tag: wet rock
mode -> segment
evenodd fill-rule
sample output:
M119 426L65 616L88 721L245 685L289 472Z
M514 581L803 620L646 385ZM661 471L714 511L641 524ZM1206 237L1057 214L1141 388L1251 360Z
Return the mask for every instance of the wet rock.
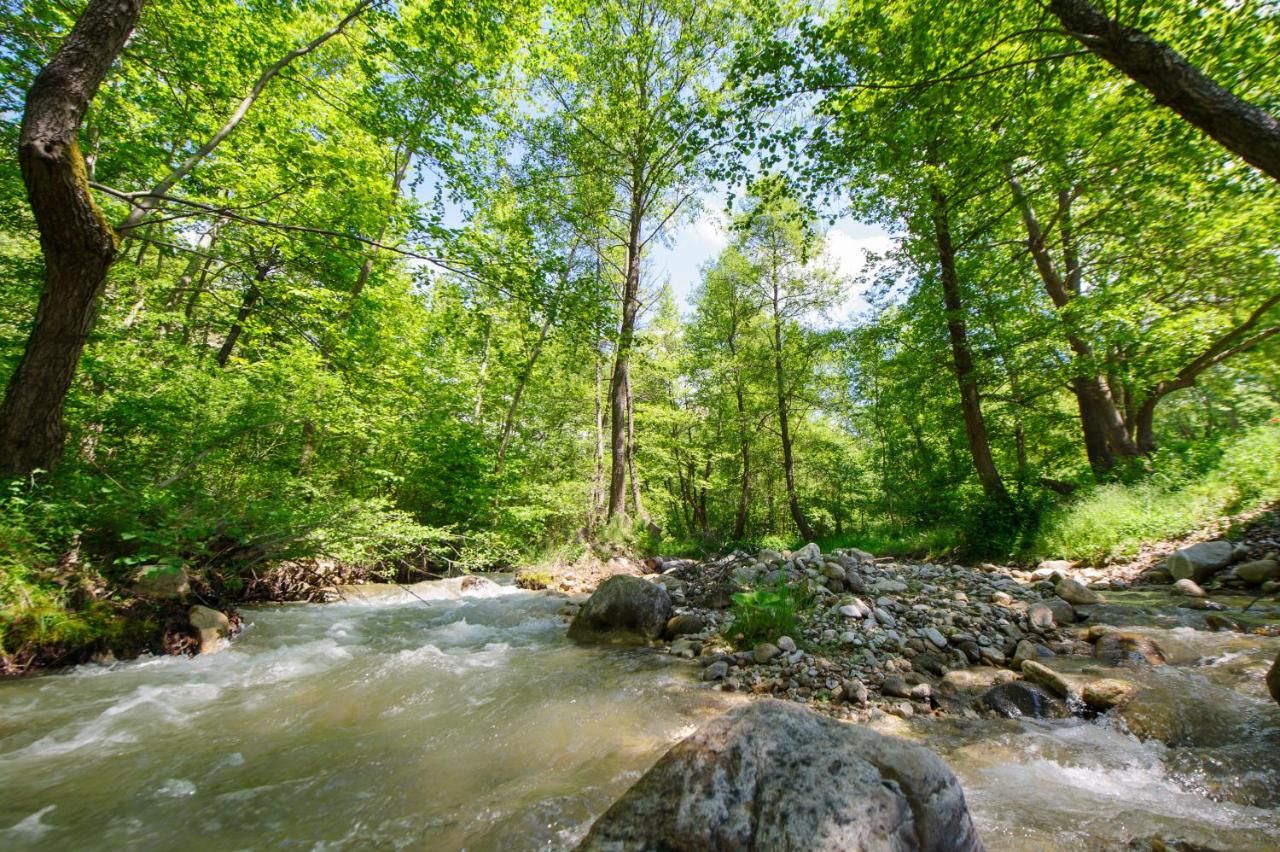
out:
M1081 690L1081 699L1090 710L1101 713L1126 704L1133 699L1137 692L1137 688L1130 682L1113 678L1099 678L1087 681Z
M570 624L568 636L575 641L616 644L645 644L660 637L665 630L672 608L670 595L665 587L633 576L615 575L605 580L582 606Z
M1061 626L1072 624L1077 620L1077 614L1073 606L1065 600L1060 597L1052 597L1041 602L1053 612L1055 622Z
M1024 681L1012 681L995 685L982 696L983 703L992 710L1007 718L1029 717L1034 718L1062 718L1069 715L1064 703L1035 684Z
M1102 603L1104 599L1102 595L1079 582L1071 578L1064 578L1058 582L1054 589L1055 593L1066 602L1073 605L1094 605Z
M1165 561L1165 568L1174 580L1189 578L1202 584L1220 570L1230 564L1234 557L1234 547L1231 542L1219 540L1194 544L1177 550Z
M1024 660L1040 660L1056 656L1053 651L1043 645L1031 640L1022 640L1017 644L1012 661L1013 668L1020 670Z
M970 819L958 781L939 758L922 747L856 726L846 725L789 703L767 700L732 710L675 746L591 827L579 850L712 849L901 850L979 850L983 848Z
M1044 665L1028 659L1022 663L1021 671L1026 679L1038 685L1063 698L1072 698L1075 692L1070 682L1062 675Z
M1241 632L1241 627L1237 622L1230 618L1219 613L1211 613L1205 617L1205 623L1209 630L1216 632L1226 631L1237 632Z
M672 642L668 652L672 655L683 657L687 659L692 659L700 654L702 649L701 643L684 638L680 638Z
M199 642L199 654L213 653L220 648L220 640L229 636L231 627L229 618L222 612L200 605L193 605L188 612L188 622L197 635Z
M950 713L957 714L969 709L979 702L984 694L997 684L1011 681L1017 676L1009 670L990 667L974 667L965 669L956 669L949 672L942 678L934 692L939 704Z
M1028 609L1028 620L1031 630L1041 633L1046 633L1055 629L1056 625L1055 617L1052 609L1044 603L1035 602Z
M912 697L911 690L905 679L901 675L891 674L883 680L880 687L882 694L892 697L907 698Z
M722 680L727 676L729 669L729 665L727 661L723 660L719 660L706 667L703 671L703 680L708 682L713 681Z
M487 578L475 575L468 575L462 578L459 586L461 591L465 593L470 592L490 591L498 588L498 584Z
M1224 604L1205 598L1191 598L1178 604L1178 608L1199 611L1222 611L1227 608Z
M701 633L707 627L704 619L696 615L690 614L682 614L674 616L667 620L664 630L664 636L669 639L684 635Z
M1266 681L1270 694L1275 701L1280 705L1280 655L1278 655L1276 660L1269 670L1266 676Z
M130 590L133 596L157 599L171 599L183 597L190 593L189 579L184 568L156 565L148 565L140 568L134 576Z
M1094 648L1094 656L1109 666L1162 665L1166 662L1163 652L1155 641L1145 636L1117 631L1108 633L1099 638Z
M755 662L761 664L769 662L783 653L779 647L771 643L766 642L758 644L752 652L752 656Z
M1185 577L1176 581L1173 586L1174 592L1187 597L1198 598L1204 598L1208 594L1193 580Z
M1251 585L1259 585L1267 581L1280 579L1280 563L1272 559L1262 559L1239 564L1233 569L1233 573L1236 578Z

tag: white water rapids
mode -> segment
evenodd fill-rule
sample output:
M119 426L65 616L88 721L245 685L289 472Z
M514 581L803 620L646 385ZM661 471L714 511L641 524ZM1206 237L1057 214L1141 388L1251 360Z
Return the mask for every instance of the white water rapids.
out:
M84 850L88 849L557 849L574 845L594 819L673 743L734 698L701 687L698 667L654 652L579 648L565 640L559 598L497 586L460 596L456 584L437 584L420 599L396 593L340 604L245 609L246 630L230 647L215 655L82 666L67 672L0 684L0 849ZM899 731L938 749L961 777L979 829L991 850L1073 848L1159 834L1232 849L1274 849L1280 834L1280 813L1212 800L1172 769L1164 746L1145 744L1107 723L982 721L901 725ZM1238 701L1263 740L1274 744L1280 713L1257 697L1257 667L1274 644L1211 664L1241 683Z

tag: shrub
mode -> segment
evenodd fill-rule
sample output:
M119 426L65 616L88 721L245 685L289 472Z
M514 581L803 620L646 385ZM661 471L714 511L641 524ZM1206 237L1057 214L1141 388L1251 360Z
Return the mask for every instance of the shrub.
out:
M787 585L782 579L775 587L737 593L732 596L732 610L733 620L729 629L741 647L749 647L763 641L773 641L784 635L795 637L798 631L797 614L813 606L813 594L803 587Z

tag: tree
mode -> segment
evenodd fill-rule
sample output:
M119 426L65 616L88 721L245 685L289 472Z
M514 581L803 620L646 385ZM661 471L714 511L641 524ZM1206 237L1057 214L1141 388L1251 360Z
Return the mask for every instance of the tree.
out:
M564 114L560 139L576 169L597 175L612 190L607 234L624 256L618 260L602 251L600 260L617 274L620 310L609 389L610 468L607 517L626 516L625 500L630 450L628 423L631 353L642 303L642 279L646 250L683 211L703 179L699 165L706 148L697 142L704 117L697 108L732 25L732 8L724 4L669 0L616 0L606 3L570 7L564 19L555 21L547 39L563 50L542 76L542 91Z
M54 56L37 77L28 94L20 136L18 156L45 258L45 284L28 345L7 387L0 413L0 470L19 477L55 465L63 440L62 408L95 314L107 270L118 251L118 239L91 195L86 164L77 139L85 112L140 16L144 0L91 0Z
M1150 91L1159 103L1171 109L1220 144L1274 179L1280 181L1280 119L1260 107L1241 98L1208 77L1176 51L1140 30L1108 17L1086 0L1049 0L1048 8L1080 43Z

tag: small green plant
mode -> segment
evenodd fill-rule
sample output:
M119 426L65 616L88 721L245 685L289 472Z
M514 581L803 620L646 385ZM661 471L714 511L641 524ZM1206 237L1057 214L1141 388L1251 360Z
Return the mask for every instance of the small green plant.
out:
M730 627L731 637L742 647L749 647L764 641L775 641L781 635L795 636L798 632L798 614L812 606L814 594L801 587L793 587L780 580L776 586L737 593L732 596L732 608L733 620Z
M530 590L543 590L551 587L554 581L552 574L547 571L532 569L522 569L516 573L514 582L517 587Z

